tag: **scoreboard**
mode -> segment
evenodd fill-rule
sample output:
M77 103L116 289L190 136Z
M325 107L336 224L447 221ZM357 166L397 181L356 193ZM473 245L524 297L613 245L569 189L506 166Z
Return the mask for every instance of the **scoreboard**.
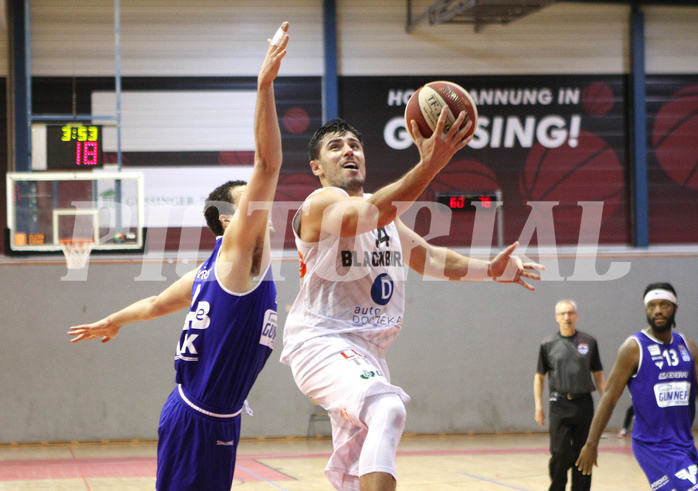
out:
M496 211L497 202L501 200L497 191L491 192L463 192L441 193L436 193L436 201L447 206L453 211L476 211L480 209Z
M75 171L86 170L103 167L102 152L102 126L97 125L66 124L62 125L46 125L46 170L71 170Z

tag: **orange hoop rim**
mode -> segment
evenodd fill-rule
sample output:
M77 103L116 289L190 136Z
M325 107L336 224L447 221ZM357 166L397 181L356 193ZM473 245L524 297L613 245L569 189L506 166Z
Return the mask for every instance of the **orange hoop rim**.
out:
M96 239L90 239L86 238L78 239L70 238L72 239L59 239L59 243L62 244L67 245L69 246L74 244L77 245L84 245L90 243L94 243Z
M84 269L87 265L91 251L96 244L95 239L60 239L59 243L65 257L67 268L71 270L80 269Z

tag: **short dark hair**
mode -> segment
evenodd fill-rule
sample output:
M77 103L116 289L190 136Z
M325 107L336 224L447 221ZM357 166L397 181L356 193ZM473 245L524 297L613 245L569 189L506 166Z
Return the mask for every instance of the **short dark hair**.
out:
M233 181L229 181L219 186L210 193L205 202L204 210L204 214L208 226L213 233L217 236L223 235L224 229L220 221L220 214L228 214L232 215L235 212L236 208L230 193L231 189L248 184L244 181L238 179Z
M362 134L342 118L338 118L329 121L317 130L309 142L308 147L308 154L310 161L318 159L320 154L320 143L325 135L335 133L342 136L349 132L354 134L363 146L363 141Z
M656 289L660 289L669 291L674 294L675 297L678 297L674 288L670 283L664 282L659 282L657 283L652 283L647 286L642 297L643 301L648 292Z

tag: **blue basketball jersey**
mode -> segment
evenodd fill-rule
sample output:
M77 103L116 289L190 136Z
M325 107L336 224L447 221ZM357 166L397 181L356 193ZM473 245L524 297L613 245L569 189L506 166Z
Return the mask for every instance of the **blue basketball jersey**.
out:
M191 305L185 321L175 357L176 381L181 385L189 399L202 409L214 413L230 414L239 411L242 405L273 349L277 330L277 316L276 289L269 264L263 276L251 291L241 294L230 292L219 283L216 273L216 265L223 237L219 237L213 252L200 268L193 286Z
M635 413L635 419L631 437L646 443L667 443L680 446L694 446L691 430L695 414L695 380L694 363L686 342L682 334L673 332L671 343L664 344L643 332L639 332L632 336L639 343L640 357L637 373L629 380L628 385Z

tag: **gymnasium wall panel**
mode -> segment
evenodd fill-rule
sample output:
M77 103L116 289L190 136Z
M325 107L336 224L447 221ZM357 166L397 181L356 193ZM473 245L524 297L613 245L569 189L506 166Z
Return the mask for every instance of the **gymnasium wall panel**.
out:
M410 34L406 33L406 2L402 0L389 0L378 2L367 0L338 1L339 65L341 74L346 76L365 75L428 75L442 73L465 75L470 74L621 73L627 70L629 7L620 5L587 5L572 3L555 4L507 25L487 25L478 34L470 24L444 24L431 26L425 20ZM414 1L413 16L421 14L432 1Z
M559 2L509 24L485 26L479 33L470 25L447 24L432 26L423 21L411 34L406 34L407 10L405 0L337 0L339 72L344 75L426 75L445 71L458 74L611 73L629 72L629 7L621 4L595 4ZM159 0L121 0L121 42L122 74L134 76L199 76L214 75L255 76L259 65L259 35L271 36L280 20L290 20L295 50L289 54L285 68L287 75L320 75L323 70L322 2L318 0L297 0L292 5L276 0L240 1L211 0L170 2ZM32 42L32 73L37 76L94 76L114 74L114 16L112 0L34 0L30 3ZM645 14L647 69L649 73L684 73L698 71L697 34L698 8L652 6L641 9ZM4 29L0 38L0 74L7 75L9 30ZM431 0L414 0L413 16L420 14L431 4Z
M678 73L683 74L698 74L698 14L698 8L674 7L647 7L642 9L645 18L646 70L648 74Z
M292 3L271 0L251 1L205 0L201 1L121 0L121 71L123 76L257 76L265 51L266 39L271 38L282 21L287 20L292 24L294 49L284 67L286 75L318 75L322 69L322 2L318 0L299 0ZM86 76L115 75L114 13L112 0L36 0L31 2L32 72L34 76Z

